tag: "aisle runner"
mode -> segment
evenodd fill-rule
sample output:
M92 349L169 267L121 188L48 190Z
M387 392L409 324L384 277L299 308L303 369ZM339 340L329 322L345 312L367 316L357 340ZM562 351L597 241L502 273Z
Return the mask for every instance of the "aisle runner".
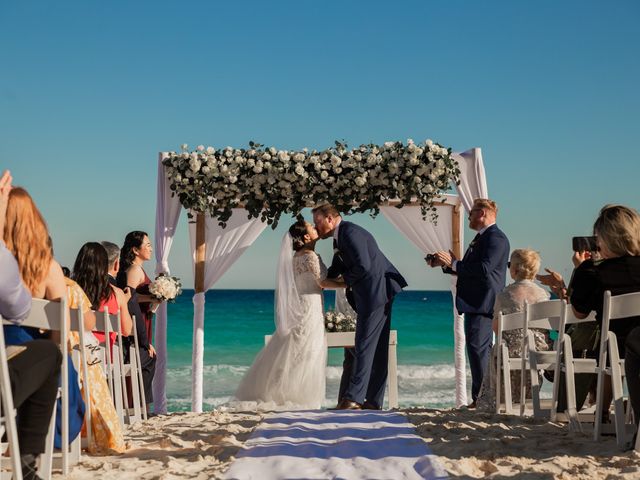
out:
M363 411L332 411L316 410L312 411L284 412L276 413L266 419L253 433L224 477L228 480L315 479L364 479L368 480L435 479L446 478L446 472L429 449L423 439L416 435L414 428L403 415L393 412Z

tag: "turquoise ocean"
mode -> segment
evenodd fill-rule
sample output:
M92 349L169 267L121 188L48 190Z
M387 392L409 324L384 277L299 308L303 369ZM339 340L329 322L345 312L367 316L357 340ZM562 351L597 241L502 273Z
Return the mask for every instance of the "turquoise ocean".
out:
M449 291L403 291L397 296L393 306L392 329L398 330L399 402L401 407L419 406L440 407L454 407L455 389L453 355L452 297ZM256 355L264 344L264 336L274 332L274 290L212 290L206 293L204 332L204 391L203 408L208 411L229 400ZM168 410L173 411L190 410L193 315L192 290L185 290L175 303L168 304L168 353L167 386ZM326 406L335 406L341 370L343 349L330 349L327 376ZM325 291L325 309L334 305L334 291Z

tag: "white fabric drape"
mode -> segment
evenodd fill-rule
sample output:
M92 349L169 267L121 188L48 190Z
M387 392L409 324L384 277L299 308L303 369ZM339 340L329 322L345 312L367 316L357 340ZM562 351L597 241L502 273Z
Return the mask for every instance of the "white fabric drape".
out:
M157 196L155 239L156 273L170 274L168 259L180 213L182 208L178 198L171 196L170 184L166 176L162 162L167 153L160 153L158 163ZM155 413L162 414L167 413L166 384L167 346L166 338L167 322L167 310L166 303L162 303L156 312L154 336L153 342L157 354L155 372L153 383L154 409Z
M453 248L452 228L453 216L453 206L457 205L458 197L447 195L444 200L451 206L436 206L438 217L437 226L428 220L423 220L419 206L405 206L400 209L390 206L385 206L380 208L385 218L412 242L422 254L431 253L441 250L447 251ZM467 404L466 380L464 321L455 308L455 288L456 278L451 277L451 289L453 301L454 356L456 388L456 407ZM424 268L429 268L426 264Z
M453 153L452 157L458 161L459 167L461 172L460 177L460 184L456 187L464 207L467 212L471 210L474 198L488 198L488 191L481 149L476 147L461 153Z
M194 323L192 365L192 412L202 412L203 385L204 323L204 316L205 292L210 289L257 238L267 225L258 218L249 219L245 209L233 209L233 213L224 229L218 224L218 220L207 216L205 224L205 242L206 246L205 265L204 292L195 294L193 298L194 306ZM196 248L196 223L189 223L189 229L191 249L195 272Z

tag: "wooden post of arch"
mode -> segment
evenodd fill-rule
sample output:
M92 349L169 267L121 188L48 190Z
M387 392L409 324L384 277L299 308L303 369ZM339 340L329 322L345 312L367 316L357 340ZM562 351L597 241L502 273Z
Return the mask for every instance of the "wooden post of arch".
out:
M461 259L462 257L462 247L460 238L461 216L461 204L459 200L456 205L453 206L452 221L452 249L454 254L456 258Z
M205 217L204 213L197 213L196 218L196 248L195 271L195 280L194 285L195 293L200 293L204 292L205 268L206 242L205 244Z

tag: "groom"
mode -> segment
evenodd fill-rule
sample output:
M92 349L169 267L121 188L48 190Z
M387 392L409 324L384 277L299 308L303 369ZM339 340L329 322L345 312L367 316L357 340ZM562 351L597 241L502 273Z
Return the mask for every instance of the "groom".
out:
M334 249L334 258L327 277L332 278L342 275L352 294L352 299L357 315L355 343L355 359L349 384L344 395L338 404L336 409L382 409L388 369L388 346L390 330L391 308L394 296L407 285L406 281L380 250L372 235L361 227L343 220L336 208L329 204L324 204L313 209L313 217L316 229L321 238L333 237Z

